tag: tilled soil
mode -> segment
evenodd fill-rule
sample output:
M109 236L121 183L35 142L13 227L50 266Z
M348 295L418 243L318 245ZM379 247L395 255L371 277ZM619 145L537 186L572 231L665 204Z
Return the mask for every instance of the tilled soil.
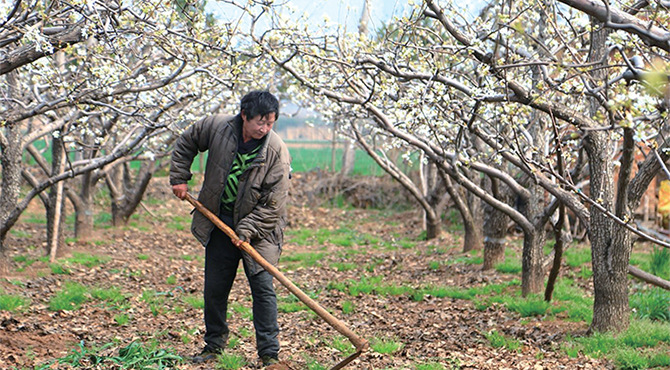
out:
M378 244L343 246L328 241L310 246L287 242L279 268L288 278L362 337L368 339L381 338L403 343L402 348L389 355L367 350L347 368L355 369L415 369L420 363L437 362L448 368L473 369L609 369L613 366L606 361L581 357L571 358L559 349L565 335L581 335L586 329L584 324L540 317L522 319L498 304L479 311L472 301L428 296L417 302L410 294L391 295L361 294L353 296L332 288L333 283L351 281L382 275L382 284L413 287L438 286L472 287L505 282L520 277L480 271L479 266L446 262L460 256L458 233L445 233L437 240L419 242L408 248L399 239L416 240L421 230L418 212L391 213L371 210L346 210L292 205L289 231L303 228L331 230L346 228L387 242L387 247L379 249ZM31 300L30 307L20 313L0 312L0 369L30 368L51 363L51 368L68 368L52 361L81 348L101 347L97 358L84 356L81 367L106 369L119 366L103 358L118 355L119 349L133 342L156 343L185 357L195 354L202 348L203 322L201 309L185 304L183 298L200 296L203 284L203 249L190 234L186 223L182 229L167 226L165 220L149 216L147 212L165 217L163 211L187 217L191 208L168 198L159 205L147 206L139 226L101 230L93 242L71 242L61 252L61 259L80 252L111 257L108 262L91 268L69 263L70 274L53 274L45 262L36 262L20 271L21 264L12 257L42 255L43 226L24 223L17 227L32 237L10 237L8 251L10 266L0 286L5 293L20 295ZM312 369L329 368L346 357L332 342L344 342L342 337L310 310L280 313L281 359L293 369ZM242 369L259 369L252 324L244 309L251 308L250 293L241 268L229 300L236 309L229 313L232 334L240 341L228 352L242 355L247 364ZM74 311L50 311L49 300L68 282L78 282L87 286L120 287L127 297L124 305L106 305L92 299ZM522 342L522 348L517 351L491 347L484 335L494 329ZM294 261L302 253L322 253L321 257L311 266ZM186 361L176 366L181 369L214 369L218 363L194 364ZM289 292L278 284L277 291L280 301L291 301ZM152 306L142 295L152 291L162 304ZM346 301L354 304L353 313L344 314L342 308ZM354 268L338 270L336 262L354 264ZM125 313L130 321L121 325L114 318Z

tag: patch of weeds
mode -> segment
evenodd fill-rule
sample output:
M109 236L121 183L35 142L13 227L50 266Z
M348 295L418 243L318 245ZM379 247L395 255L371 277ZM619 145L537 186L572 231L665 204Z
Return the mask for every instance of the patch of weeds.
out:
M144 261L149 259L149 256L145 254L139 254L136 256L138 260Z
M385 261L384 259L380 258L373 258L369 263L365 265L365 270L369 272L375 272L373 271L377 268L376 267L384 263Z
M292 313L306 310L309 308L300 302L281 302L279 303L278 304L278 312L285 313Z
M243 318L247 320L252 320L253 316L252 309L241 304L242 303L236 302L231 303L229 306L233 313L234 312L238 314Z
M231 336L228 341L227 346L227 348L232 349L238 347L241 341L240 338L239 338L235 336Z
M568 266L575 268L591 262L591 252L590 248L581 246L579 247L575 246L566 250L564 253L565 261Z
M405 249L411 249L415 247L417 242L406 238L403 238L395 242L402 248ZM421 240L425 240L425 235L422 237L420 237Z
M65 239L65 243L67 244L76 243L79 239L76 237L66 237Z
M588 280L593 276L593 272L591 268L590 269L587 265L583 265L580 270L578 274L578 275L581 279Z
M596 333L588 337L575 337L572 341L580 352L590 357L597 358L602 358L614 348L618 345L616 340L611 333Z
M488 340L492 347L497 348L505 348L509 350L518 352L521 348L521 342L514 338L510 338L501 333L494 329L485 334L486 339Z
M433 254L442 255L447 253L448 251L448 249L432 245L428 245L427 248L428 254Z
M105 302L111 305L117 305L125 301L127 297L124 295L119 287L112 287L108 288L95 288L90 291L91 298Z
M418 370L446 370L445 366L438 362L425 362L427 363L423 363L416 365L415 369Z
M349 340L342 336L337 336L329 342L328 346L338 351L344 355L347 356L353 353L355 350L354 346L349 342Z
M0 291L0 311L4 311L15 312L19 311L29 305L29 301L21 296L9 294L5 294Z
M394 284L380 284L373 288L376 293L383 296L398 296L406 294L412 294L416 289L406 286L401 286Z
M240 327L242 328L239 328L238 332L241 338L249 338L253 336L255 334L249 328L245 327Z
M283 257L281 261L289 263L294 263L301 267L312 267L320 264L320 262L325 255L325 253L312 253L309 252L305 253L297 253L289 254Z
M49 309L52 311L70 311L79 309L82 304L89 300L90 294L87 287L81 284L72 282L66 282L63 288L53 296L49 302Z
M660 288L653 288L648 290L636 292L630 296L630 306L633 310L635 316L644 319L670 321L670 293Z
M670 354L666 351L660 350L662 351L651 351L651 353L648 353L648 368L670 368Z
M521 263L518 259L512 259L506 258L504 262L496 265L495 270L501 273L510 274L517 274L521 273L522 268Z
M471 288L473 295L486 295L495 294L499 295L503 293L507 289L513 286L520 286L521 282L517 279L510 280L512 281L500 283Z
M126 314L116 314L118 315L114 315L113 319L118 326L123 326L127 325L130 321L130 316Z
M28 232L23 230L19 230L11 229L10 232L11 235L17 238L30 238L32 235Z
M358 281L353 280L349 280L348 294L352 296L357 296L360 294L371 294L377 287L383 278L382 276L378 276L370 278L363 277Z
M543 298L539 296L523 298L514 298L510 300L506 303L507 307L512 311L519 313L523 317L541 316L545 314L549 308L551 304L543 300Z
M647 359L645 355L633 349L628 348L624 348L616 351L614 358L614 362L617 369L622 370L639 370L648 369L648 363Z
M307 370L328 370L328 367L325 366L321 364L315 359L308 356L305 356L307 368Z
M347 301L349 300L342 302L342 312L347 315L352 314L355 310L355 304L351 301Z
M157 292L154 290L144 290L142 293L141 301L145 302L150 310L154 318L165 311L166 299L165 294Z
M72 257L65 259L65 261L73 264L77 264L85 266L91 268L108 262L112 259L107 256L98 256L84 253L74 252Z
M27 217L24 221L28 223L39 224L45 224L47 223L46 216L45 214L33 214L31 213L26 215Z
M126 368L146 369L150 368L155 369L164 369L175 368L175 366L183 361L183 358L175 353L170 349L163 349L159 348L155 345L144 345L138 342L132 342L127 346L119 349L119 356L112 358L114 362L121 364Z
M58 275L67 275L71 274L71 271L64 265L60 263L56 262L55 263L51 263L50 262L49 267L52 273Z
M463 289L458 287L446 286L431 286L424 288L423 292L434 297L439 298L444 298L446 297L454 299L469 300L473 298L475 294L473 290L469 289Z
M651 273L663 279L668 280L670 273L670 251L666 248L654 246L652 252L650 256L649 268Z
M446 261L448 265L459 264L471 265L482 264L483 262L483 257L478 255L478 251L474 251L469 254L470 255L465 255L457 257L454 259Z
M217 360L216 367L218 369L230 370L234 370L239 369L247 365L246 359L242 355L231 353L227 353L225 352L217 356Z
M203 309L204 307L204 298L200 295L186 295L181 297L181 299L185 304L194 309Z
M339 272L349 271L355 269L357 265L354 263L336 262L332 262L331 264L330 262L330 267L335 269Z
M441 264L439 261L430 261L429 264L429 269L434 270L436 270L440 268Z
M94 219L94 225L97 226L101 226L105 225L109 226L110 225L112 220L112 216L110 213L106 212L102 212L98 214L97 214Z
M391 338L387 338L373 337L370 342L370 348L374 351L381 354L391 354L396 352L400 350L404 345L403 343Z
M169 285L175 285L177 281L177 279L175 275L171 275L166 278L166 284Z
M661 343L670 344L670 324L666 322L661 322L644 319L640 320L632 319L629 327L623 335L619 335L617 340L629 347L635 348L648 347L653 347Z

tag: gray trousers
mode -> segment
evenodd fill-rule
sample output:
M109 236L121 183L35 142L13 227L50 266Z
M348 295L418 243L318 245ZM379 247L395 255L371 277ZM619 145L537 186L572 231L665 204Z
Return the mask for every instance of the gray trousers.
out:
M227 323L227 310L229 294L236 276L239 262L242 258L242 252L232 244L230 238L217 228L215 228L206 247L205 266L204 309L204 316L206 331L204 339L207 345L216 348L225 347L229 334L229 329ZM265 269L250 277L247 266L243 262L245 271L251 290L253 302L252 312L256 336L257 352L259 357L266 356L277 357L279 350L277 314L277 302L273 284L273 277ZM221 218L228 226L233 227L232 217L221 216Z

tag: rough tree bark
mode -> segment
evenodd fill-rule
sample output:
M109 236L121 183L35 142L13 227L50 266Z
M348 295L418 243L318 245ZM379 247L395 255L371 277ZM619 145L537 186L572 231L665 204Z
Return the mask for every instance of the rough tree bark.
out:
M19 125L5 125L3 130L5 135L0 134L0 147L1 151L0 158L2 166L2 186L0 196L0 223L3 227L0 228L0 263L4 263L5 242L6 234L9 229L4 227L10 216L10 211L18 201L20 192L20 187L22 175L21 160L22 156L21 149L21 142L22 134ZM11 99L17 90L17 85L16 72L11 72L6 74L6 78L8 91L8 95ZM10 99L8 104L13 105L18 105Z
M506 214L498 210L487 203L484 207L485 214L484 219L484 259L482 267L484 271L492 269L499 263L504 262L504 252L507 241L506 239L507 229L510 219ZM487 182L490 187L492 193L496 199L505 203L509 203L509 193L506 189L502 189L497 179L488 178Z
M630 244L625 245L627 232L604 213L592 207L589 229L589 238L591 242L594 286L594 311L590 331L601 332L611 331L618 332L625 330L629 324L628 282L627 277L629 250ZM591 130L586 133L584 144L589 159L590 197L608 211L613 211L614 187L611 132L607 130ZM601 61L605 51L605 43L609 32L593 21L592 25L595 30L592 34L589 60L593 62ZM608 77L604 75L605 69L595 69L591 75L595 81L602 81ZM596 116L598 109L598 102L592 101L591 116ZM621 188L620 194L626 191Z

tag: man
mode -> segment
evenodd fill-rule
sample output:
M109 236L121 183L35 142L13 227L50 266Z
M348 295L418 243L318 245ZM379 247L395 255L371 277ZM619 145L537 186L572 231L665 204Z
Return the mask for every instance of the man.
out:
M290 164L289 150L272 128L279 114L279 101L267 91L253 91L241 98L240 111L236 116L216 115L207 117L190 126L175 143L170 170L170 181L174 195L184 200L187 193L187 183L192 176L190 169L193 160L198 152L208 151L204 180L198 199L206 207L219 215L222 220L236 232L240 239L237 245L246 240L269 262L276 265L279 259L285 222ZM256 333L257 353L265 366L278 363L279 344L278 340L277 305L272 276L248 255L237 248L230 239L199 212L195 212L191 229L194 235L205 247L204 317L206 330L204 338L206 344L201 353L192 359L196 362L203 362L215 358L226 346L229 334L226 318L228 297L241 259L250 285L253 301L253 320Z

